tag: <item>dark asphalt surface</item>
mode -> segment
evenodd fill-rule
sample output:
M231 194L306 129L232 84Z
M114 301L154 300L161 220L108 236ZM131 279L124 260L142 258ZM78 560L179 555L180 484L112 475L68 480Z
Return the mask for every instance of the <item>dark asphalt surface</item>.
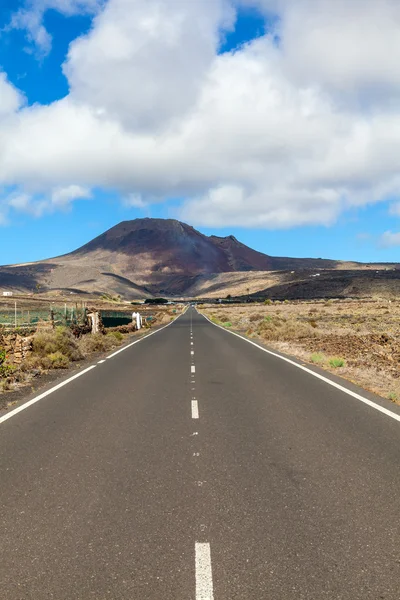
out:
M210 543L215 600L400 600L400 424L331 386L213 326L191 308L172 325L124 351L0 425L0 600L120 600L212 600L195 587L195 542ZM191 401L197 400L201 418L192 420ZM193 329L193 346L189 346L191 321ZM193 360L196 372L190 375Z

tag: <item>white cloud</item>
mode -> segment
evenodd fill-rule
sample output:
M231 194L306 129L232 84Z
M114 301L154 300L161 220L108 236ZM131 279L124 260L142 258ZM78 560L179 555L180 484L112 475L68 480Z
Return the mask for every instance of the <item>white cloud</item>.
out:
M49 10L55 10L66 16L71 16L81 14L95 14L103 4L103 0L26 0L25 5L13 14L8 28L25 30L29 41L33 43L41 55L45 55L50 52L52 44L52 37L46 29L43 23L45 13Z
M6 74L0 70L0 127L3 119L17 112L20 107L23 103L23 98L20 92L14 88L7 78Z
M217 55L222 29L231 27L234 15L233 1L173 0L110 0L94 19L92 31L72 43L64 69L72 89L68 97L51 105L20 108L21 100L4 78L0 83L13 100L6 102L7 119L0 120L0 185L16 186L36 200L28 203L39 211L69 205L71 190L89 190L98 186L120 191L125 201L140 207L150 201L181 197L186 198L180 215L194 224L274 228L313 224L331 225L346 208L400 197L400 74L400 5L391 0L251 0L280 15L280 46L268 35L227 54ZM99 3L53 2L62 12L97 9ZM36 6L51 6L48 0Z
M19 191L15 191L4 195L0 202L0 215L7 219L10 209L22 213L28 214L35 217L39 217L46 213L50 213L56 210L68 210L74 200L91 198L91 190L75 185L71 185L63 188L55 188L45 195L41 195Z
M399 202L392 204L389 209L389 214L394 215L392 216L400 217L400 202Z
M52 191L51 198L51 202L52 206L57 207L64 208L69 206L72 201L79 199L89 199L92 195L90 190L86 188L76 185L70 185L66 187L57 188Z
M132 193L123 199L123 205L128 208L137 208L141 209L149 207L147 206L149 205L145 202L140 194L136 194Z
M393 247L396 246L400 246L400 232L398 233L394 233L390 231L387 231L381 236L380 241L380 245L385 248Z
M172 118L179 122L192 110L214 60L219 41L219 28L232 26L234 11L224 0L214 0L205 4L203 0L191 0L187 2L180 0L111 0L95 20L94 27L88 35L77 40L71 45L64 71L69 80L73 97L78 101L88 104L107 117L117 119L130 129L138 130L168 127Z

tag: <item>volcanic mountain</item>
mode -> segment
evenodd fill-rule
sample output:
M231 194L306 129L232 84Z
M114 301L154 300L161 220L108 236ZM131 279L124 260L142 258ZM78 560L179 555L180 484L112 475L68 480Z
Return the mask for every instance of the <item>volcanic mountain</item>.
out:
M200 293L226 291L233 282L236 287L265 289L271 283L272 271L296 271L346 268L345 263L320 259L300 259L272 257L256 251L238 241L234 236L222 237L204 235L188 225L173 219L154 219L146 218L122 222L73 252L50 260L0 268L0 286L4 289L12 289L16 291L55 290L96 293L118 293L127 297L143 297L151 295L196 295ZM362 265L352 264L353 268L362 268Z

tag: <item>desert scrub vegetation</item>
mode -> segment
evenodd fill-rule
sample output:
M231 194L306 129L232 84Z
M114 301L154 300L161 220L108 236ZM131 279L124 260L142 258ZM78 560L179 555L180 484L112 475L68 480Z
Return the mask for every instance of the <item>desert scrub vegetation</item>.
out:
M333 368L340 368L345 366L345 364L346 364L344 359L339 357L333 357L329 359L329 366L331 366Z
M82 337L79 343L79 347L84 356L87 356L95 352L102 352L107 351L120 344L123 338L119 337L122 335L115 331L104 334L99 333L94 335L90 334Z
M83 358L83 354L76 339L69 328L60 326L55 328L54 330L45 330L39 331L34 335L32 348L34 357L46 358L57 353L62 354L69 361L76 361Z
M66 327L58 327L53 330L38 331L33 337L32 354L21 364L20 371L27 372L34 370L39 370L46 371L52 369L63 369L68 368L71 362L79 361L93 353L107 351L121 344L124 339L124 335L118 331L113 331L106 334L87 334L78 339L76 339L70 329Z
M312 353L309 359L311 363L319 365L322 365L326 363L326 358L324 354L319 352Z
M293 319L287 320L283 318L277 317L275 318L263 319L254 330L261 337L266 340L278 341L279 340L284 341L297 340L305 338L314 338L318 335L314 328L308 323L304 323L296 321Z

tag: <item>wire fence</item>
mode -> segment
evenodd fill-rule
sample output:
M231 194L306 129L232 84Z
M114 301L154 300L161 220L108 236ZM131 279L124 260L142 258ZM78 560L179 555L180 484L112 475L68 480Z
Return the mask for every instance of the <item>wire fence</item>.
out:
M27 307L16 302L12 304L0 305L0 326L6 328L36 327L40 323L47 322L55 325L65 325L70 326L75 324L80 325L85 323L87 319L87 309L85 306L71 305L66 304L62 305L54 305L50 304L46 307Z

